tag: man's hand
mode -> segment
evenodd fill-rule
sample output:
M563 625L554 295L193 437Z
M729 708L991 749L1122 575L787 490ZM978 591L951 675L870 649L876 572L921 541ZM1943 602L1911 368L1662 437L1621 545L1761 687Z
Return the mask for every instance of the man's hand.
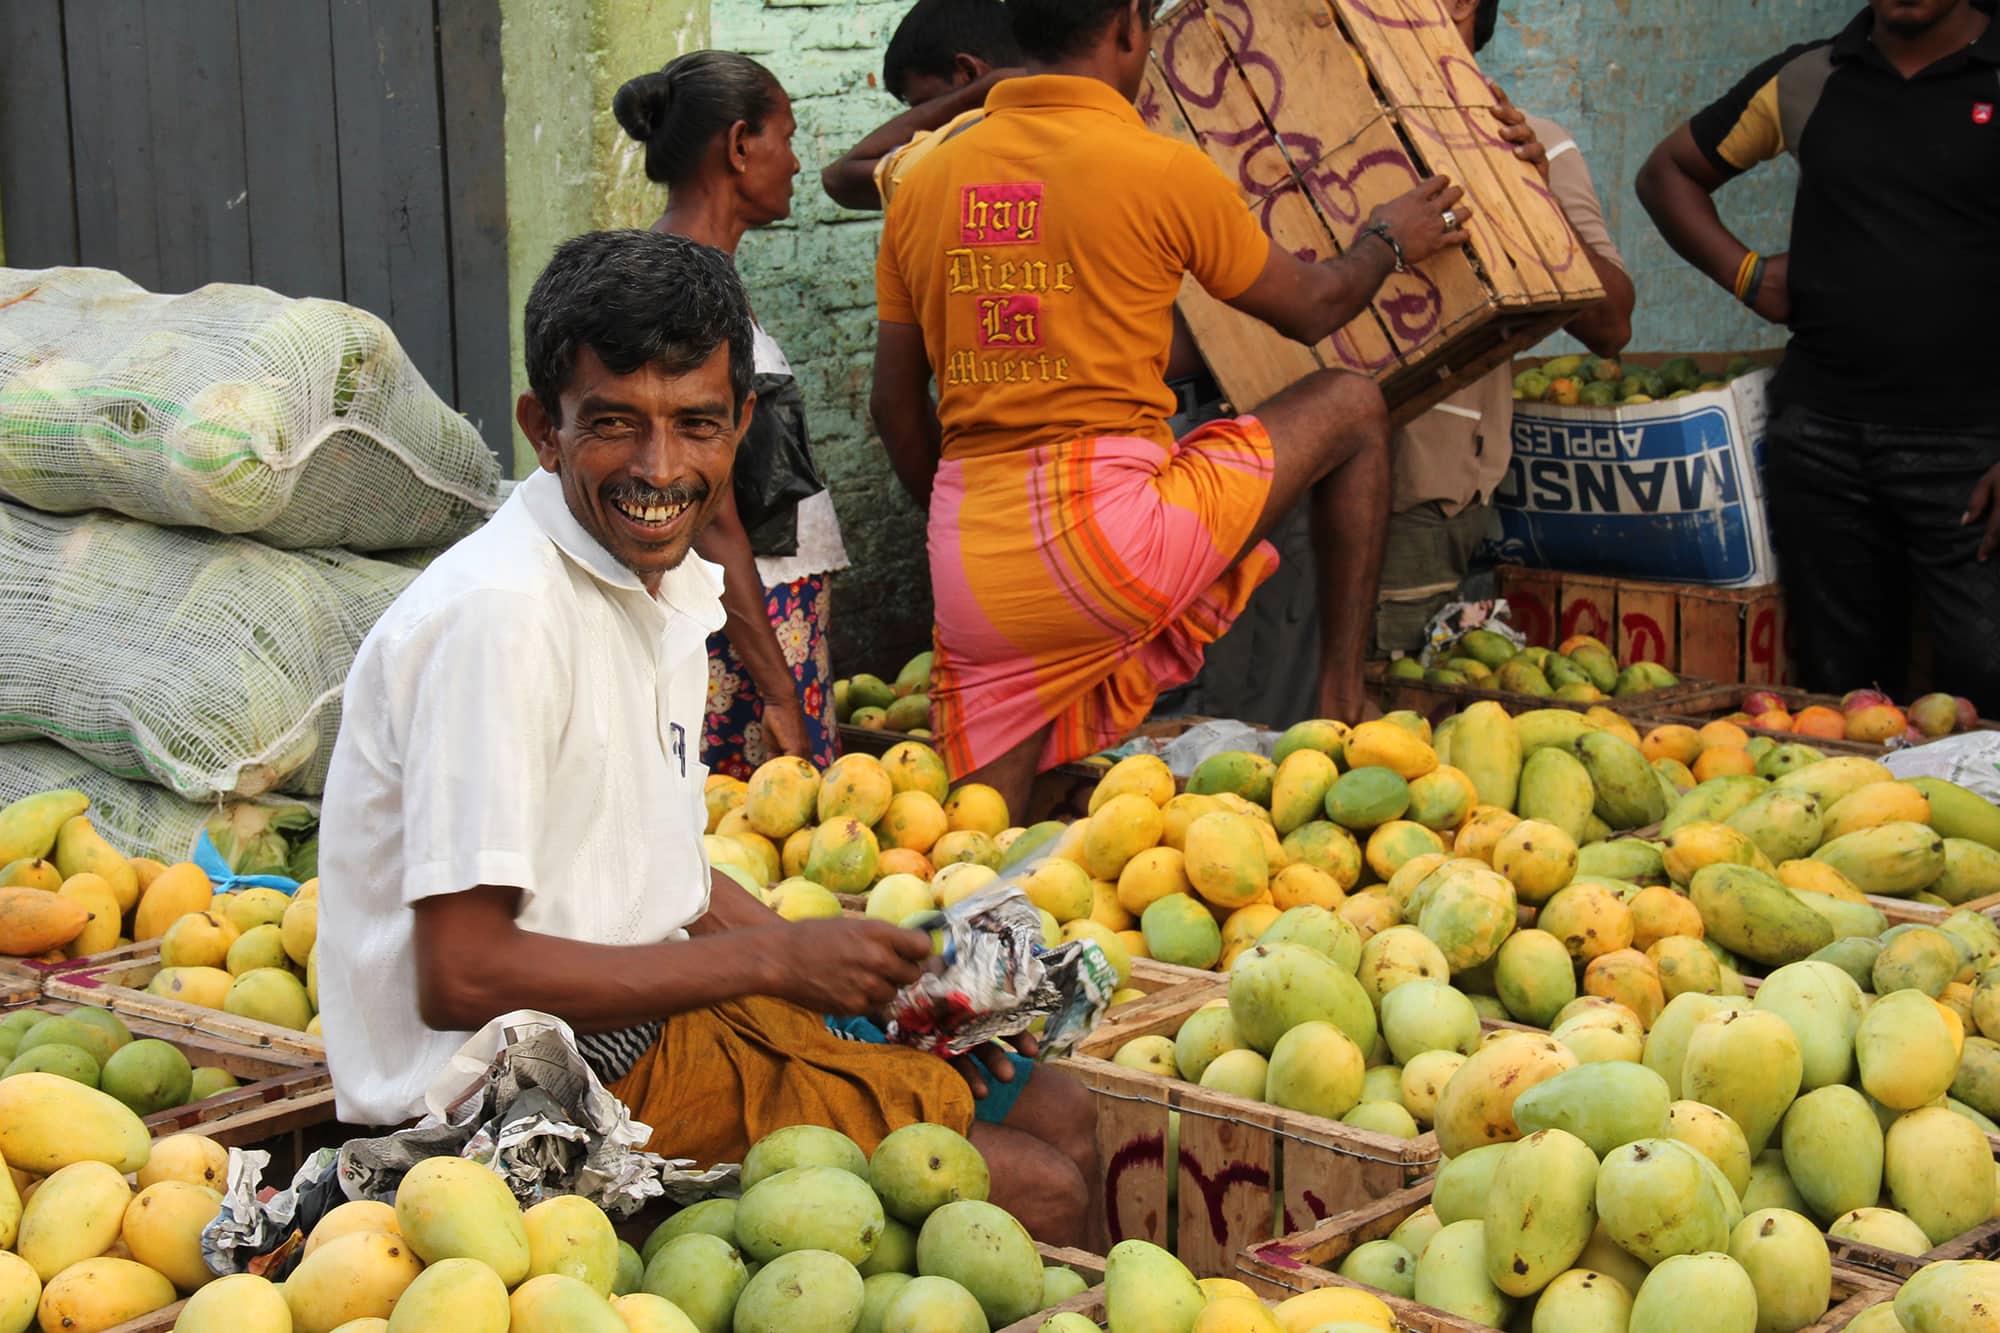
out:
M1984 533L1976 554L1977 561L1984 564L2000 547L2000 465L1996 465L1986 473L1976 485L1961 523L1968 526L1984 520Z
M1402 249L1406 264L1416 265L1448 247L1465 244L1469 237L1463 224L1473 208L1465 199L1465 192L1445 177L1435 176L1423 180L1415 189L1373 210L1366 225L1384 224ZM1445 213L1453 214L1448 225Z
M1499 124L1499 138L1513 146L1514 155L1535 168L1545 183L1549 180L1550 171L1547 150L1527 121L1526 113L1517 108L1498 84L1489 81L1488 86L1498 103L1493 112Z
M785 756L811 759L812 752L807 723L800 699L795 690L778 699L763 698L763 727L768 749L773 756Z
M1007 1049L996 1042L989 1043L951 1062L965 1080L975 1099L984 1098L991 1090L989 1079L1003 1083L1011 1083L1017 1075ZM1038 1041L1032 1034L1024 1033L1010 1039L1015 1051L1027 1059L1034 1059L1039 1049Z
M1788 252L1764 257L1765 267L1761 282L1751 307L1759 315L1770 322L1782 326L1789 325L1790 309L1788 282Z
M844 1017L872 1014L890 1002L898 990L917 979L933 948L927 932L900 928L878 921L835 919L791 923L769 933L782 955L772 973L781 980L778 996L818 1013Z

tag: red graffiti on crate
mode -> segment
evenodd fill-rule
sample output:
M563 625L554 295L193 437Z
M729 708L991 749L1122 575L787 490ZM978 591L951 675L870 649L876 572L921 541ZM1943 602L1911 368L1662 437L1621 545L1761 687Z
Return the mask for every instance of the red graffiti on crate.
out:
M1203 1201L1212 1236L1226 1238L1229 1224L1223 1205L1230 1191L1240 1185L1268 1192L1272 1183L1269 1168L1242 1162L1232 1162L1211 1175L1183 1149L1177 1162L1183 1179L1182 1191L1192 1185ZM1105 1197L1108 1228L1113 1241L1129 1238L1120 1212L1123 1195L1118 1186L1128 1170L1138 1168L1161 1168L1165 1154L1162 1134L1137 1137L1112 1154L1105 1173ZM1318 1210L1320 1203L1308 1193L1305 1197L1308 1206Z
M1530 646L1553 646L1556 640L1552 632L1553 622L1549 605L1540 598L1517 589L1506 593L1513 626L1522 633Z
M1165 1155L1164 1134L1137 1137L1113 1153L1105 1168L1105 1201L1107 1226L1112 1240L1120 1241L1130 1237L1122 1222L1121 1209L1123 1195L1119 1185L1128 1170L1137 1167L1163 1168Z
M1565 640L1580 635L1588 635L1602 640L1605 636L1608 625L1605 614L1595 602L1579 599L1568 604L1562 612L1561 637Z
M1653 616L1640 613L1628 613L1622 618L1626 641L1625 658L1627 664L1643 661L1661 663L1666 662L1667 646L1666 637L1659 623Z

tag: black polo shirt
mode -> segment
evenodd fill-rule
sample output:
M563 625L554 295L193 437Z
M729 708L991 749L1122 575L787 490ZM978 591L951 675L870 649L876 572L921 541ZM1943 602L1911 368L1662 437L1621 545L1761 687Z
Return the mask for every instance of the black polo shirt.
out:
M1905 80L1871 43L1872 13L1864 10L1837 38L1794 47L1763 64L1690 123L1696 143L1720 171L1732 176L1788 150L1800 164L1789 257L1792 341L1775 390L1781 398L1838 417L1897 426L2000 425L2000 362L1991 336L2000 310L2000 22L1991 21L1979 40Z

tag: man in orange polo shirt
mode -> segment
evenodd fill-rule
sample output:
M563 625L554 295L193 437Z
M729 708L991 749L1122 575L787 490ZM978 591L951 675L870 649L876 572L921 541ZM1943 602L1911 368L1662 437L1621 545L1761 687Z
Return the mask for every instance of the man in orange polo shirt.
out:
M1276 562L1263 537L1292 504L1310 492L1321 617L1319 710L1356 721L1364 710L1362 667L1381 563L1388 502L1387 411L1372 381L1336 371L1312 375L1244 417L1213 423L1176 442L1164 426L1176 404L1163 379L1181 280L1191 273L1212 295L1306 343L1318 342L1362 312L1388 273L1465 240L1463 191L1436 177L1376 211L1346 256L1310 265L1270 245L1235 187L1199 150L1147 131L1133 106L1149 59L1153 0L1006 0L1029 73L993 87L984 120L939 145L905 180L890 209L878 263L878 344L872 408L891 461L911 495L930 510L929 544L937 620L936 719L953 775L991 783L1020 811L1035 773L1115 742L1145 717L1161 689L1186 681Z

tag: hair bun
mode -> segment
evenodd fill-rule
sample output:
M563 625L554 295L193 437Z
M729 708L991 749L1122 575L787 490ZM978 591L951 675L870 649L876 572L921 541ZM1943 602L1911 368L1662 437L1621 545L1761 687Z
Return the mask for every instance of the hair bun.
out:
M666 121L673 95L673 79L663 71L654 71L633 78L620 87L613 100L613 112L620 125L631 138L646 144Z

